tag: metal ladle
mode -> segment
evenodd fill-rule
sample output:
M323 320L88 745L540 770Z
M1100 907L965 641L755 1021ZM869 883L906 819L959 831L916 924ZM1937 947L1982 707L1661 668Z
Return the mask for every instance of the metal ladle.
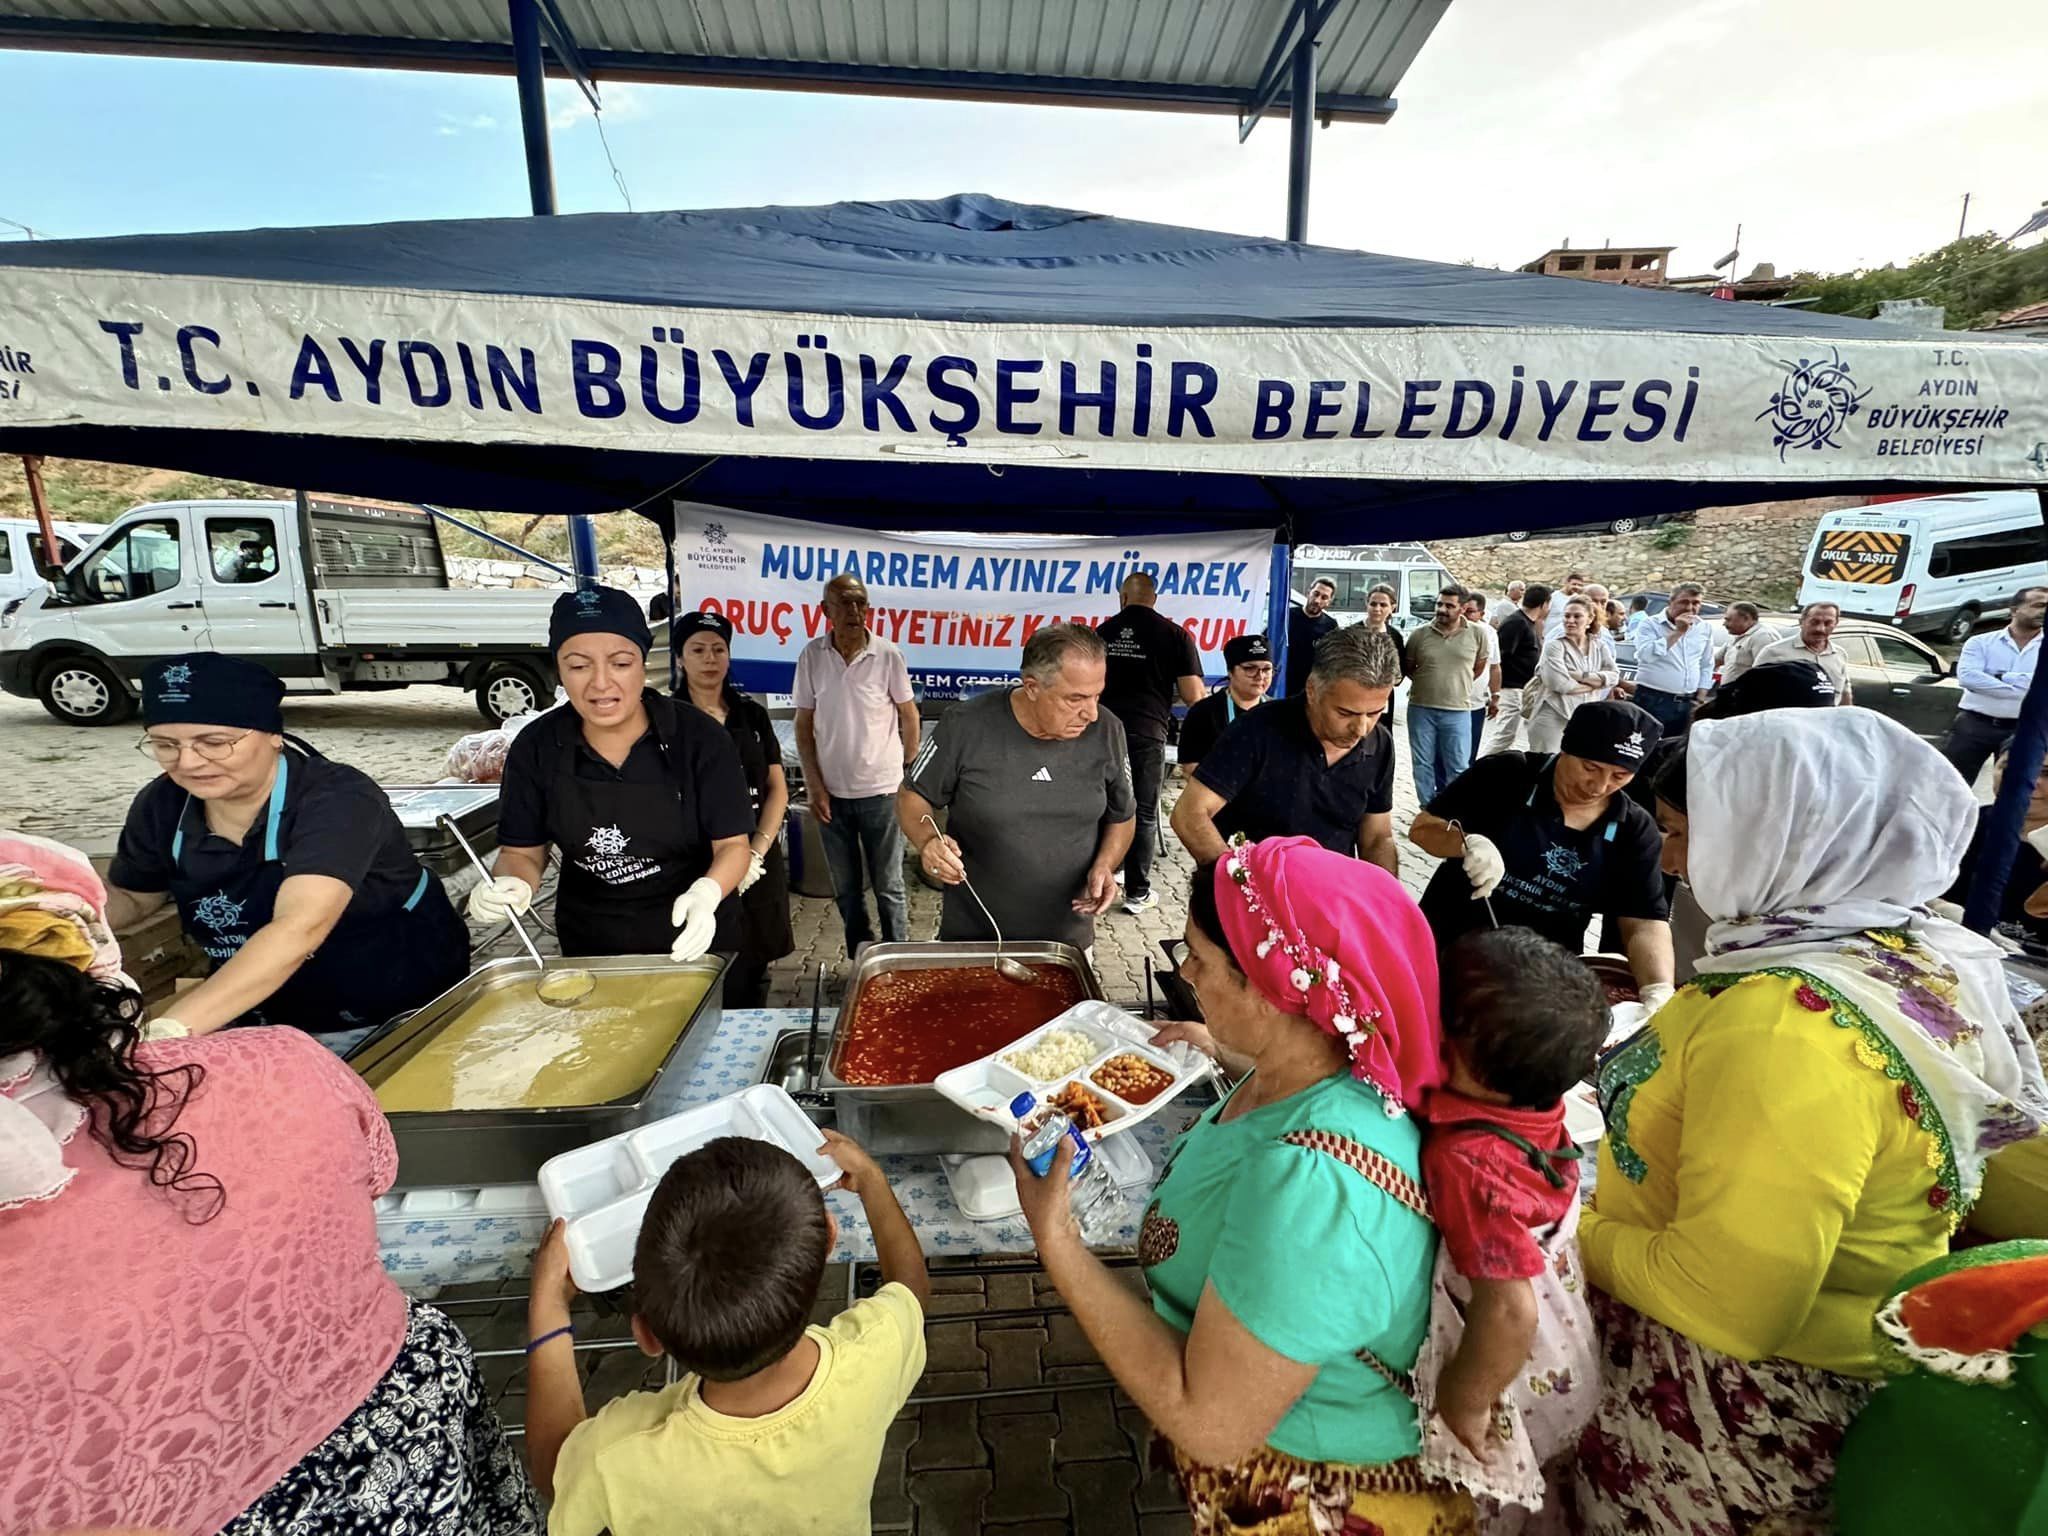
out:
M962 883L979 906L996 937L996 952L994 967L998 974L1011 981L1022 984L1035 985L1038 978L1026 965L1002 955L1003 937L992 915L965 874L963 858L962 863ZM931 816L927 814L920 818L932 827L936 834L945 835Z
M507 918L539 973L535 991L540 1000L552 1007L565 1008L574 1006L590 994L595 984L593 975L583 968L559 968L551 972L517 915L508 910ZM494 879L475 850L450 817L444 814L437 819L438 824L461 848L483 882L489 884Z

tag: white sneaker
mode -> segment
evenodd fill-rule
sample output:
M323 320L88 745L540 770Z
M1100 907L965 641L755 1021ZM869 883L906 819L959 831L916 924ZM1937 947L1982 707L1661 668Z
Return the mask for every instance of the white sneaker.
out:
M1151 910L1158 905L1158 896L1156 891L1149 891L1140 896L1126 897L1122 905L1126 913L1135 915Z

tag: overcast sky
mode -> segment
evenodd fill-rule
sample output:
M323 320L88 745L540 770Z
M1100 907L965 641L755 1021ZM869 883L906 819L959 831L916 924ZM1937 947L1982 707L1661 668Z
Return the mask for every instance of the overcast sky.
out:
M1315 135L1313 240L1440 260L1516 266L1557 243L1675 244L1674 271L1701 272L1728 249L1741 222L1743 261L1828 270L1905 259L1954 238L1963 193L1973 193L1968 228L2010 234L2048 195L2048 33L2032 0L1670 0L1624 7L1593 0L1457 0L1398 90L1401 107L1390 126L1338 125ZM512 83L502 78L0 52L0 98L10 105L0 216L55 236L524 213L526 194ZM1276 234L1284 227L1286 123L1267 122L1240 148L1230 119L662 87L605 86L607 136L638 209L923 196L969 190L1155 220ZM553 87L559 193L565 212L625 206L579 94Z

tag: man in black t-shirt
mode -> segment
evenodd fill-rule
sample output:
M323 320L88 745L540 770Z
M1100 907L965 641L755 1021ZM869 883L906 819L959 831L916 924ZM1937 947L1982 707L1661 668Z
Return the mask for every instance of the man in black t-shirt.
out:
M1318 647L1304 695L1270 702L1235 720L1202 759L1174 811L1173 830L1200 865L1222 857L1229 837L1309 836L1333 851L1357 855L1398 874L1391 822L1395 746L1383 718L1401 671L1394 647L1387 635L1354 628L1327 636Z
M1184 780L1191 775L1196 764L1206 755L1230 724L1262 702L1270 687L1274 672L1269 645L1264 635L1242 635L1229 640L1223 648L1227 672L1226 686L1189 708L1178 737L1177 760Z
M1335 584L1327 578L1317 578L1310 585L1303 605L1290 605L1288 613L1286 676L1284 694L1298 697L1302 692L1313 665L1315 648L1321 639L1338 628L1337 619L1326 611L1335 597Z
M1662 838L1654 819L1624 791L1655 748L1661 732L1653 716L1620 700L1582 705L1568 725L1558 755L1504 752L1482 759L1437 795L1412 823L1408 836L1419 848L1447 861L1436 870L1420 904L1441 947L1475 927L1529 926L1575 953L1583 952L1587 924L1600 913L1616 916L1643 1002L1652 1005L1670 995L1674 962L1662 868Z
M1479 753L1481 757L1517 748L1522 727L1522 690L1535 677L1541 657L1547 620L1552 602L1552 589L1540 583L1526 587L1519 610L1505 619L1497 631L1500 671L1500 698L1497 713L1487 724Z
M1152 575L1136 571L1123 582L1120 592L1123 609L1096 629L1106 648L1106 680L1101 704L1119 718L1125 729L1132 787L1138 808L1135 834L1124 864L1124 911L1138 914L1157 904L1150 886L1150 872L1158 841L1158 809L1167 734L1175 697L1192 706L1203 697L1204 685L1199 654L1188 632L1156 611L1157 586Z

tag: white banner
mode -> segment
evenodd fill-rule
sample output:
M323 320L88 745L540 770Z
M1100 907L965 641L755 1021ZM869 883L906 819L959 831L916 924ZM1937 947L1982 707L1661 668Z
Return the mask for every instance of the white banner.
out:
M1970 339L1850 341L1530 328L1228 328L1015 324L664 308L606 302L10 267L0 290L0 427L79 424L852 459L894 454L977 462L1458 481L1657 478L1821 483L1864 479L2048 484L2048 344Z
M913 678L930 697L953 698L984 683L1015 679L1025 641L1044 624L1067 621L1095 626L1120 610L1119 587L1132 571L1150 571L1159 586L1158 611L1191 633L1209 677L1223 675L1222 645L1232 637L1265 631L1272 544L1271 532L1233 531L1124 539L876 533L677 502L674 551L681 610L714 609L733 623L734 677L754 692L787 693L800 649L830 628L821 608L825 582L849 570L862 576L872 605L869 628L901 647Z

